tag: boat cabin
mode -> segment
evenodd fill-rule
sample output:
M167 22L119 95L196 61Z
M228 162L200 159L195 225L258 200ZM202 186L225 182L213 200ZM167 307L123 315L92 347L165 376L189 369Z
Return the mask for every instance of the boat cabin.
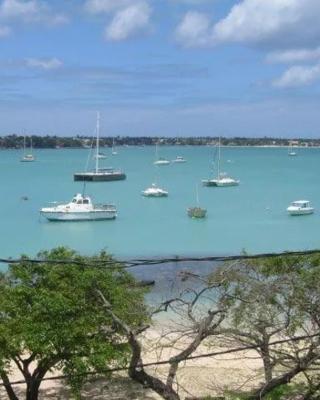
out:
M84 197L80 194L76 194L73 198L72 201L73 204L82 205L87 205L91 204L91 201L89 197Z
M303 200L299 200L299 201L292 202L291 205L291 206L296 207L302 208L306 208L310 207L310 202L308 201Z

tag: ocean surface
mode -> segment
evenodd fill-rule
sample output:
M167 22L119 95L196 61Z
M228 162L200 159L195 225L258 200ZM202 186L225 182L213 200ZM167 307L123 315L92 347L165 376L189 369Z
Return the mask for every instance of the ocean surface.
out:
M35 150L36 163L20 163L21 151L17 150L0 151L0 179L2 190L0 213L0 257L15 257L23 253L34 257L38 251L64 245L86 254L92 254L104 249L120 258L145 256L237 254L244 250L250 253L320 248L320 149L304 148L298 150L298 157L289 157L286 148L222 148L222 170L241 181L239 187L221 188L201 187L201 179L212 177L213 157L215 150L211 147L174 147L160 146L159 155L171 160L178 156L184 156L188 163L154 167L155 149L151 147L118 147L118 155L112 156L110 149L103 149L109 158L101 161L101 166L120 167L127 173L127 180L116 182L87 183L85 192L97 202L112 202L118 207L118 217L115 221L53 223L39 217L39 209L54 201L69 201L74 194L83 190L83 183L73 181L73 173L84 171L90 150L78 149ZM286 209L290 202L299 199L309 199L317 209L314 215L299 217L287 216ZM205 220L191 220L186 213L187 207L195 205L197 183L199 187L200 204L209 211ZM169 191L169 197L152 199L142 197L140 192L156 180L161 186ZM29 200L21 200L24 195Z

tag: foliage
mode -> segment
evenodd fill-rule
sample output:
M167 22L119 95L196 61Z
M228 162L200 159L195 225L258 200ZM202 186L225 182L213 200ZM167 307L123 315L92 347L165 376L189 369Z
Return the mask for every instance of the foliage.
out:
M114 366L126 364L129 350L121 331L105 313L103 305L96 296L96 289L100 290L113 308L121 318L133 327L138 327L146 321L146 311L143 298L144 291L137 287L134 279L114 260L104 252L95 257L84 257L67 248L57 248L50 251L43 251L37 256L43 261L37 264L31 262L25 255L21 263L10 265L8 271L0 282L0 373L9 374L10 364L15 363L22 371L25 367L28 371L24 375L27 382L30 377L44 377L47 372L55 367L63 370L75 390L79 390L85 378L85 374L90 371L103 372L110 364ZM34 399L38 397L28 397Z

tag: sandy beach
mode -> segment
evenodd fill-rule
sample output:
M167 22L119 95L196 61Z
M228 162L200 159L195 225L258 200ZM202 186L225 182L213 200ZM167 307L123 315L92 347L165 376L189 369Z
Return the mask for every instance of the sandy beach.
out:
M255 352L251 351L229 355L219 356L188 361L182 364L177 375L178 391L183 400L187 397L213 395L222 395L225 389L234 391L244 389L248 389L262 378L261 371L262 365ZM123 400L127 399L138 400L157 400L162 398L150 389L145 388L129 379L125 372L114 374L112 379L100 378L91 379L84 387L82 391L82 399L107 400ZM143 359L144 363L151 363L166 360L177 353L189 341L184 336L180 341L177 333L169 333L172 327L164 326L162 319L160 324L159 322L145 333L142 340L144 350ZM64 400L72 398L72 394L63 380L51 380L42 382L40 399ZM193 355L199 355L214 351L221 351L226 349L206 340ZM168 369L167 365L147 367L146 371L165 379ZM14 380L22 379L21 373L13 368L11 376ZM6 393L2 387L0 391L0 399L7 399ZM25 385L19 385L18 394L23 395ZM62 373L56 370L51 376L56 376Z

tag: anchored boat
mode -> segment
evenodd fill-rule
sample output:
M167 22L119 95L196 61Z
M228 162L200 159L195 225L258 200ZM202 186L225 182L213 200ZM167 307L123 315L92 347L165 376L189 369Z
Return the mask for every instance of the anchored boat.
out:
M70 202L65 204L58 204L52 207L42 208L39 213L50 221L89 221L106 220L115 219L117 216L117 210L115 206L110 204L93 204L91 198L80 194L76 194Z
M196 203L197 205L193 207L189 207L187 210L187 213L189 217L194 218L205 218L207 213L207 210L204 208L200 207L199 202L199 196L198 189L198 185L196 185Z
M35 157L32 152L32 138L30 138L30 151L28 154L26 151L26 137L24 136L24 147L23 157L19 160L22 162L31 162L35 161Z
M310 205L310 201L306 200L299 200L291 203L291 205L287 208L287 212L291 215L293 216L304 215L312 214L314 212L314 208Z
M158 145L156 142L156 149L155 154L156 158L154 162L154 165L163 166L171 164L169 163L171 162L163 157L159 157L158 152Z
M126 174L122 171L111 167L105 168L99 168L99 161L101 158L105 158L105 155L101 156L101 154L99 151L100 122L100 115L101 114L97 113L96 139L96 147L95 164L95 168L93 171L74 173L74 181L87 181L96 182L107 181L111 181L126 180Z
M177 156L176 159L172 160L173 163L186 163L187 160L183 157L181 156Z
M202 180L202 184L205 186L212 187L226 187L235 186L239 185L240 181L228 176L226 173L221 172L221 146L220 139L219 137L218 150L217 173L217 177L212 179L208 179Z
M142 190L142 195L146 197L167 197L169 192L157 186L157 184L153 183L152 183L151 187L148 188L143 191Z

